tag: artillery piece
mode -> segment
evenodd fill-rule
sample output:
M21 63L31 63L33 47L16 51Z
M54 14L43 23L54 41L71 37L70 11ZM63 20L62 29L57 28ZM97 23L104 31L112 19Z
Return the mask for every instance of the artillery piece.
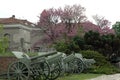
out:
M60 64L62 59L62 53L58 54L57 53L53 55L44 56L46 57L45 58L49 65L50 69L50 73L48 79L50 80L54 80L59 77L61 73L61 69L62 67L61 66L63 65ZM44 54L45 55L46 53L47 52L42 52L37 54L40 55Z
M89 59L83 58L82 54L78 53L75 53L75 56L80 59L83 63L84 69L90 68L92 64L94 64L96 61L93 59Z
M63 58L62 63L63 67L62 65L63 72L64 72L67 73L65 72L70 73L81 73L83 70L83 63L81 59L77 58L74 54L71 54Z
M85 69L90 68L91 65L95 63L95 60L93 59L87 59L82 57L82 54L78 53L74 53L67 56L64 56L62 59L61 66L62 64L62 69L63 73L67 73L65 72L70 73L80 73ZM65 55L64 52L63 55Z
M16 56L18 59L19 57L19 60L15 62L13 62L13 63L9 65L7 74L8 80L37 80L35 79L40 80L44 80L48 79L48 78L50 74L50 67L48 63L45 58L47 56L55 54L56 52L47 53L39 56L31 57L31 58L25 54L24 54L21 52L18 53L22 55L20 57ZM18 52L12 52L15 54Z

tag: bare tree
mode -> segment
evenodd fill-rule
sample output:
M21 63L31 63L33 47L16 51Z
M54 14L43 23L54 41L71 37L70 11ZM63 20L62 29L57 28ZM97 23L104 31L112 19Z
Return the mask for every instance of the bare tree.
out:
M98 26L102 29L105 28L105 27L110 25L110 22L102 16L94 15L93 18Z

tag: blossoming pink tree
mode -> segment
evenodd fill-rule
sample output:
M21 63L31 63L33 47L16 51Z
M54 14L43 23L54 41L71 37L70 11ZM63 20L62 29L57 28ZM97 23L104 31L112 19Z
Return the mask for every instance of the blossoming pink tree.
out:
M86 20L86 16L84 14L85 8L83 7L80 6L82 5L74 5L72 6L66 5L63 9L59 8L57 9L51 8L47 10L43 10L43 11L40 15L38 25L43 31L48 39L53 42L55 42L56 39L60 38L65 35L65 36L69 37L67 36L73 36L77 34L76 32L78 24L76 24L82 22Z
M39 19L38 24L37 24L39 28L43 31L44 35L44 37L42 41L50 43L55 43L57 40L64 39L66 42L71 39L70 38L75 36L79 33L82 28L84 32L87 32L91 30L96 31L98 31L101 35L105 34L114 33L114 29L113 31L110 27L108 27L110 23L109 21L102 17L96 16L94 16L94 20L96 21L96 25L92 23L89 21L87 21L87 19L85 15L85 8L80 5L75 5L71 6L67 5L63 8L57 8L59 9L52 8L43 10L41 14L40 15ZM42 42L40 41L39 41L37 42Z

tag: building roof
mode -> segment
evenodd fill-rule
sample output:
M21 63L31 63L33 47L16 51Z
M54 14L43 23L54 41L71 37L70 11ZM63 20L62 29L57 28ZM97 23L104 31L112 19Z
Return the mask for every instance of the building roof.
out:
M12 15L12 17L6 18L0 18L0 24L20 24L28 26L33 27L36 25L34 24L33 23L26 20L19 19L15 18L15 15Z

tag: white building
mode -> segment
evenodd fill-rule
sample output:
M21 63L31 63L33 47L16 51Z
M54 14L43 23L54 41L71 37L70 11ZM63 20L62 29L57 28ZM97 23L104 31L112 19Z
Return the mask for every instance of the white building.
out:
M35 47L35 45L33 49L33 46L36 42L42 38L42 33L40 29L36 27L36 25L26 20L16 19L14 14L12 17L8 18L0 18L0 24L3 24L3 31L1 36L7 36L9 39L9 49L12 50L19 50L30 51L34 51ZM38 32L37 34L35 33Z

